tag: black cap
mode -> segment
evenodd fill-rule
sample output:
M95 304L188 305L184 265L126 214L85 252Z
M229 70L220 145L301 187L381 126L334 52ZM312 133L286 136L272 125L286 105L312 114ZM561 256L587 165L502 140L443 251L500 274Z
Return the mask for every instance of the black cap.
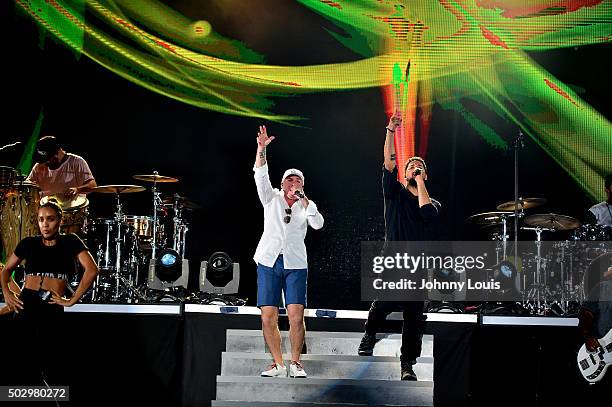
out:
M52 136L45 136L38 141L33 156L34 161L38 163L45 163L60 149L60 145L56 137Z

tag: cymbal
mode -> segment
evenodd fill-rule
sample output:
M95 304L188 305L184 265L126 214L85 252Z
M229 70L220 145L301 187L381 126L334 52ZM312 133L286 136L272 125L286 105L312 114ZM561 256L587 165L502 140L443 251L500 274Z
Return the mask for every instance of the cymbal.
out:
M193 209L193 210L202 208L201 207L201 206L185 197L179 195L178 198L179 203L185 208L188 209ZM172 197L168 197L163 199L164 204L167 206L173 206L174 204L175 198L173 195Z
M504 218L509 218L514 216L514 212L502 211L497 212L488 212L476 214L471 216L466 219L466 222L484 226L489 226L501 224Z
M99 186L91 190L91 192L106 193L120 194L127 193L132 193L145 191L146 189L145 187L137 185L106 185L102 186Z
M544 205L546 203L546 199L542 198L524 198L519 199L518 210L527 209ZM509 201L501 204L496 207L497 210L502 211L514 211L515 207L515 201Z
M134 175L133 178L138 180L150 182L165 183L172 183L180 181L176 178L154 174L148 174L146 175Z
M569 216L556 214L552 213L546 214L537 214L531 215L525 218L525 223L531 226L541 227L550 229L559 230L571 230L576 228L580 226L581 222L577 219Z

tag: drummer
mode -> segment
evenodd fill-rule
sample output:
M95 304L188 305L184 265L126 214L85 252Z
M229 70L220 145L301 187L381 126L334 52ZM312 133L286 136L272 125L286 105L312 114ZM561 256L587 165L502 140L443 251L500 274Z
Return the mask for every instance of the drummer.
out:
M606 201L601 202L591 207L587 213L585 223L602 225L605 226L612 226L612 173L605 177L604 187L607 197Z
M86 194L96 187L97 185L89 166L83 158L77 155L64 151L55 136L44 136L38 142L33 157L36 162L29 175L26 179L39 185L41 198L46 196L55 195L61 200L72 199L78 195Z

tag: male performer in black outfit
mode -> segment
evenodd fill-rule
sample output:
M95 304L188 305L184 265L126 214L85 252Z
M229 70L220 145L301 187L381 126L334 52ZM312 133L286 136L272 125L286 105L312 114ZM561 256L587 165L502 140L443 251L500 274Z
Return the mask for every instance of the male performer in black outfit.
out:
M427 166L421 157L412 157L407 161L405 169L405 179L399 181L395 158L394 132L401 124L401 118L395 114L390 120L387 129L384 150L384 164L382 182L385 207L385 241L427 241L436 239L436 221L440 208L440 203L430 198L425 183L427 179ZM385 319L393 311L403 311L402 343L401 350L401 380L418 380L412 368L421 352L422 335L424 330L423 301L397 302L374 301L371 306L365 326L365 332L358 350L359 355L372 355L377 333Z

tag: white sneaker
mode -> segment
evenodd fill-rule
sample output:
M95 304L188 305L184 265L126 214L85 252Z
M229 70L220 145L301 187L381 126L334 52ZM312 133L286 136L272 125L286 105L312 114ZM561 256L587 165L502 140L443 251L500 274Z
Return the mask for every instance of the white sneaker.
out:
M301 378L306 378L307 374L304 369L302 363L298 362L292 361L290 365L290 369L289 374L290 377Z
M287 369L285 366L281 366L273 362L269 367L268 365L268 370L262 371L261 374L262 377L286 377L287 375Z

